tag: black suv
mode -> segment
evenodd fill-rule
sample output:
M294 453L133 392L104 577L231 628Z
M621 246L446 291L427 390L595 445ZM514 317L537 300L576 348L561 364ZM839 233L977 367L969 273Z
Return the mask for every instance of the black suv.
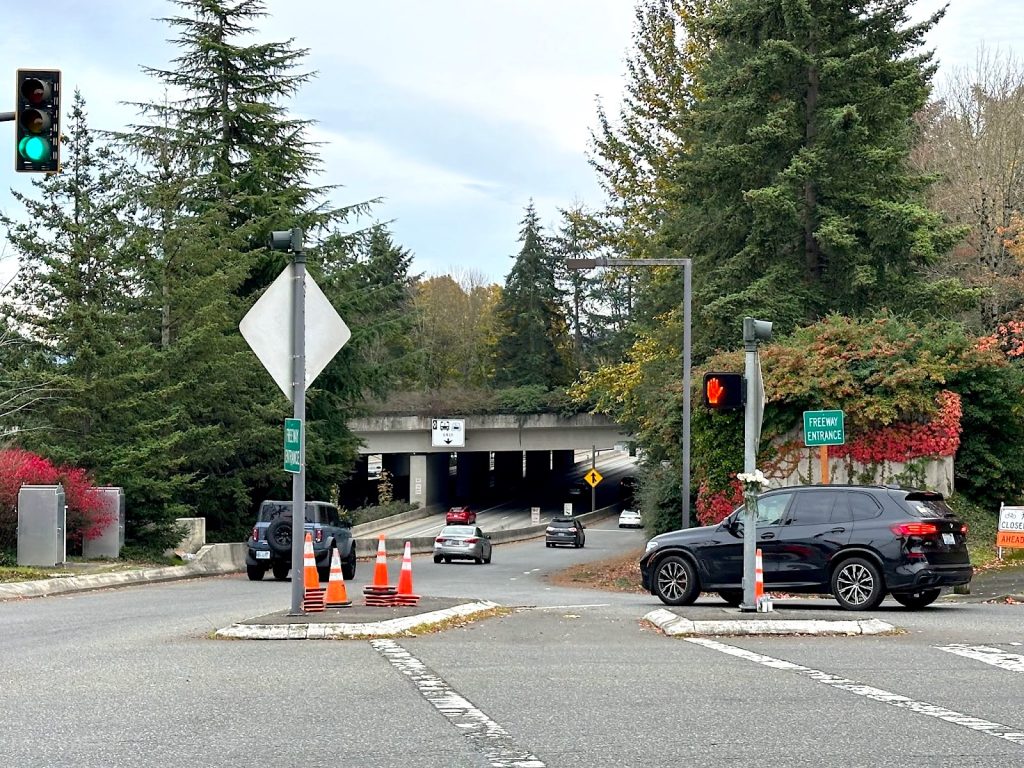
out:
M584 547L585 541L584 526L579 520L572 517L555 517L548 524L545 535L545 542L547 547L552 547L556 545L571 545L577 548Z
M275 579L285 580L292 566L292 502L270 500L262 502L257 521L247 542L246 570L250 580L261 580L268 569L272 569ZM344 578L350 580L355 577L356 555L350 522L341 518L336 505L319 501L307 501L305 505L305 531L311 533L319 577L322 582L328 581L333 549L338 551Z
M878 606L887 593L907 608L921 608L935 601L942 588L968 584L973 574L966 544L967 530L938 493L885 486L816 485L781 488L759 495L757 519L757 547L762 550L764 591L831 594L846 610L869 610ZM640 565L643 586L667 605L689 605L704 591L716 591L729 605L740 605L742 598L744 510L741 506L717 525L670 532L650 539Z

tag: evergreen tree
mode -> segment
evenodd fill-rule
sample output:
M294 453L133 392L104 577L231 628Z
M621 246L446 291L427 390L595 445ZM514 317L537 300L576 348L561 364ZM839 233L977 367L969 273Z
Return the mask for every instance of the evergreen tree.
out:
M412 253L394 242L384 225L377 225L358 237L332 237L323 246L322 265L313 267L317 281L352 333L350 340L312 385L307 398L307 414L309 441L307 452L309 497L327 498L331 487L339 482L352 467L357 454L358 441L346 426L347 418L361 408L364 400L374 397L383 398L392 388L404 384L414 376L420 357L411 340L416 321L413 299L415 276L409 275Z
M150 247L142 266L159 353L151 373L155 400L161 402L167 418L165 431L152 437L167 451L167 468L196 480L180 501L206 520L213 537L238 538L250 521L252 508L261 496L286 492L287 478L279 467L281 421L291 410L238 332L238 324L261 290L285 268L286 256L263 248L267 231L301 225L310 233L312 259L316 259L316 233L337 225L365 206L335 209L322 202L329 189L310 186L309 179L320 169L315 147L305 136L311 122L290 117L284 104L313 74L298 70L307 52L287 42L256 42L254 22L266 15L262 0L171 0L181 14L163 19L174 31L180 54L168 69L145 68L175 97L137 105L145 121L118 135L121 143L139 157L143 179L138 193L145 208Z
M529 202L521 223L520 240L522 247L508 276L496 310L498 326L498 341L495 367L497 384L514 386L539 385L548 389L569 384L575 373L570 364L571 345L562 302L563 298L556 284L555 262L532 202Z
M671 242L693 256L698 325L694 340L704 351L737 343L740 317L751 314L775 321L778 332L815 320L830 311L861 315L880 307L941 313L960 309L971 297L953 280L929 284L924 273L961 235L924 206L923 193L928 180L912 172L908 160L914 134L913 116L926 102L934 69L930 54L915 53L942 10L920 24L908 25L907 9L913 0L803 0L733 0L718 5L704 27L714 42L708 63L701 73L702 99L694 104L678 166L672 220L665 225Z
M151 402L151 369L155 352L151 330L143 323L144 309L138 265L142 250L134 219L133 170L89 129L84 99L76 90L62 145L62 173L35 182L37 197L13 193L25 210L20 218L0 216L20 257L21 268L12 285L13 301L3 305L9 321L22 332L22 364L15 370L26 393L46 395L12 419L21 431L21 442L57 463L85 467L102 483L123 486L130 501L128 536L133 539L143 530L155 525L154 544L171 533L170 521L184 510L176 502L189 480L168 470L166 452L145 436L164 424L168 414Z
M565 268L565 259L591 257L603 250L601 229L597 219L581 207L561 211L562 220L558 231L551 241L551 248L555 258L556 272L566 297L566 312L572 339L574 368L590 369L604 361L618 361L628 341L625 331L631 322L633 275L629 270L605 270L595 273Z

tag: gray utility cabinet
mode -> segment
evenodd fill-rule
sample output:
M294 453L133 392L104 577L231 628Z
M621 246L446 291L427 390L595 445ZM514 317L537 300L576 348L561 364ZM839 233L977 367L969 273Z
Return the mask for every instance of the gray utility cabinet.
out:
M26 486L21 487L18 497L17 564L50 567L66 562L66 515L65 494L62 486Z
M107 518L108 522L104 524L100 536L94 539L84 539L83 544L83 556L87 558L119 558L121 549L124 545L125 539L125 498L123 488L119 487L98 487L91 489L91 492L97 494L101 501L99 514Z

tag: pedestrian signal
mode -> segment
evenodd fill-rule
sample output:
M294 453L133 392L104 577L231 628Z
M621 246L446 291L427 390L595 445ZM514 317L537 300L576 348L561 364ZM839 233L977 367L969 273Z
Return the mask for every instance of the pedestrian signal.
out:
M738 410L743 408L745 403L744 392L744 380L742 374L734 373L710 372L704 374L702 393L703 402L706 407L713 410Z

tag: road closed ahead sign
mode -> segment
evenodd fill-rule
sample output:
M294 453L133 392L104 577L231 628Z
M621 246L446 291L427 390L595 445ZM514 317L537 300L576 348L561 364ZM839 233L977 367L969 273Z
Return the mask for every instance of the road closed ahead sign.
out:
M1000 509L996 546L1004 548L1024 548L1024 507L1002 505Z

